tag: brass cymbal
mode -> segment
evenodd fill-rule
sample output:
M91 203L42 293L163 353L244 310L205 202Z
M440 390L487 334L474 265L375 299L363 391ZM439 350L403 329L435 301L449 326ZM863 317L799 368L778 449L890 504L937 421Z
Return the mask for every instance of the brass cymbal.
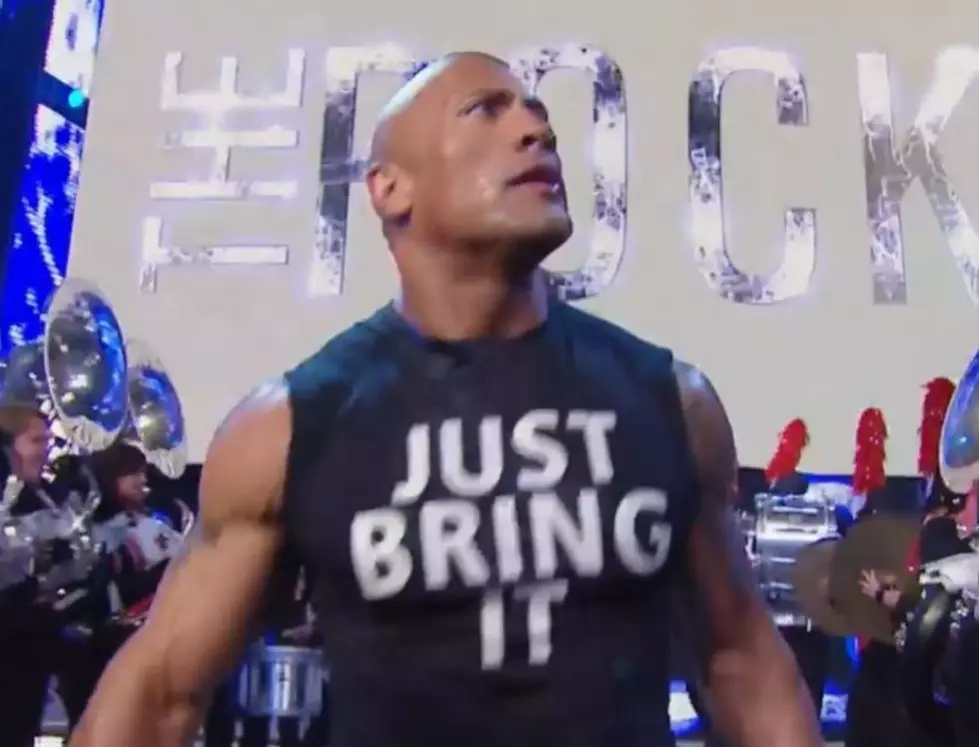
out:
M849 634L849 626L847 621L833 606L830 601L829 583L832 560L839 542L838 538L827 538L815 542L801 549L797 554L791 575L795 597L802 610L818 628L831 635L845 636Z
M916 569L909 569L907 563L909 553L920 532L920 520L915 516L881 513L855 524L844 539L839 542L831 562L829 591L832 606L846 621L850 634L866 636L884 643L893 644L894 624L891 611L862 592L859 583L862 573L872 569L880 579L895 583L904 592L916 582Z

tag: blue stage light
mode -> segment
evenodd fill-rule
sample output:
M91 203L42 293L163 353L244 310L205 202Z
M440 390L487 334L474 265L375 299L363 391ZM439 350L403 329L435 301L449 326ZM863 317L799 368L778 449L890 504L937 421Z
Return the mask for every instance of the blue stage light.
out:
M79 109L86 103L86 95L79 90L75 89L69 95L67 101L69 107L73 109Z

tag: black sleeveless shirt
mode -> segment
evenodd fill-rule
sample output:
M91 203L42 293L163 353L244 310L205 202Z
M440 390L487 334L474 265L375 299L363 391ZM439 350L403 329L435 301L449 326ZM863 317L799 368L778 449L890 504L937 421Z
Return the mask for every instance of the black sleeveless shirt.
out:
M289 548L315 581L313 594L330 669L333 744L343 747L651 747L672 744L668 721L670 589L697 506L697 488L670 352L635 338L624 330L566 305L554 303L544 325L517 339L452 344L424 340L389 306L341 334L287 375L294 414L284 509Z

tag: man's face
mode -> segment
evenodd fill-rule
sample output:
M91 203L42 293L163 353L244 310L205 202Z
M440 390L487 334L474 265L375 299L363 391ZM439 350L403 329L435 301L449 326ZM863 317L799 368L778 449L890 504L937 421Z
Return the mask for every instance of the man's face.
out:
M410 176L412 183L412 227L454 243L475 245L509 245L529 253L534 265L567 240L572 230L556 140L543 104L525 92L519 80L503 65L479 56L463 56L453 61L418 99L427 123L421 145L427 155L419 159Z
M50 448L50 433L46 423L40 418L31 418L26 428L13 441L13 470L20 479L30 483L37 482L40 478L44 467L48 459Z

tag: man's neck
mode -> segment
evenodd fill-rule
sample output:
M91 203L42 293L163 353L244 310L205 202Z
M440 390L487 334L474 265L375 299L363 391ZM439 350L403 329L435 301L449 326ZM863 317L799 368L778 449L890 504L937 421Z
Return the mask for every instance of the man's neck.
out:
M402 314L426 336L448 341L517 337L537 327L547 318L548 290L544 273L539 270L519 281L483 276L453 279L447 282L440 278L430 277L404 284L398 306Z

